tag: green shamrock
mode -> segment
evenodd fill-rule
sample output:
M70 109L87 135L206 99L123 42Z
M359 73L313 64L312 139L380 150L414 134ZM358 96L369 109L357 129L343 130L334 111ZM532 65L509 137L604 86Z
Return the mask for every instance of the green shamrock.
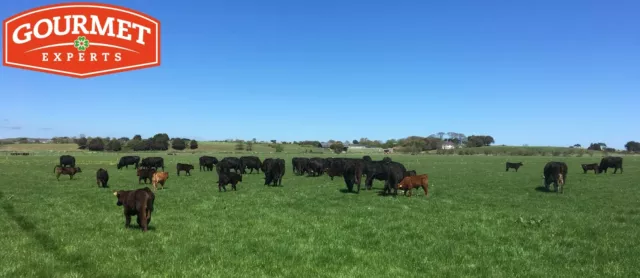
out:
M74 47L78 49L78 51L85 51L89 46L89 40L88 40L83 36L79 36L74 42Z

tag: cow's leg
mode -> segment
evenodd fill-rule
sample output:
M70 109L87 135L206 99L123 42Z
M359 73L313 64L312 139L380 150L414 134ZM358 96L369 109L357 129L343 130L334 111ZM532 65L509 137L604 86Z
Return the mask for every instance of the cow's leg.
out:
M131 219L131 215L130 215L126 213L125 214L125 228L129 228L130 226Z
M428 184L424 184L423 186L422 184L423 191L424 189L425 197L428 197Z
M68 175L70 176L70 180L72 180L74 175L72 174Z
M100 187L102 186L100 180L97 180L96 182L99 188Z
M515 168L515 171L518 172L518 168Z
M410 186L406 186L405 193L408 191L409 195L408 193L408 197L411 197L412 195L413 190L413 186L411 184Z
M146 209L147 208L143 209L139 212L137 217L140 228L141 226L142 232L146 232L148 229L146 210Z

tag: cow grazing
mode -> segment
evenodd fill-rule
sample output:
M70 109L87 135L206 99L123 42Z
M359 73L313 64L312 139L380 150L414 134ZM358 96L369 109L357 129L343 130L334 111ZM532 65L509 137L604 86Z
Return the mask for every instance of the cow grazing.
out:
M176 167L177 169L177 176L179 176L181 171L185 171L187 173L185 174L191 176L190 171L194 169L194 166L190 164L187 164L177 163Z
M387 178L385 182L384 193L391 194L391 189L393 189L393 197L397 196L398 185L404 177L404 173L406 172L406 168L401 164L397 162L384 162L384 168L387 174Z
M54 168L54 172L56 175L57 180L59 180L60 175L69 175L71 180L72 178L73 180L74 175L78 173L81 173L82 171L80 167L65 167L58 165L57 164Z
M410 171L406 171L404 175L405 177L410 176L416 176L417 174L415 170L408 170Z
M151 221L151 216L154 209L153 206L155 198L155 194L147 187L141 189L124 191L126 190L114 191L113 193L117 198L116 206L123 206L125 219L125 229L130 227L131 216L137 215L137 222L142 231L144 232L148 231L148 226Z
M226 192L226 185L231 183L233 191L237 191L236 183L242 182L242 175L232 172L220 172L219 175L218 180L218 184L219 192L223 190L222 189Z
M581 164L583 171L585 175L589 170L593 170L595 174L598 174L599 170L599 165L597 163L594 163L590 164Z
M142 167L151 168L155 168L157 169L162 168L163 172L165 170L164 165L164 159L161 157L148 157L141 160L140 165Z
M233 170L237 173L242 174L245 167L241 159L236 157L225 157L216 165L217 169L219 168L220 170L229 173L231 169L232 170Z
M137 169L139 166L140 161L140 157L138 156L124 156L120 158L118 163L117 165L117 169L119 170L124 167L125 167L127 170L129 165L133 165Z
M303 175L308 171L307 166L308 168L309 158L295 157L293 159L292 157L292 162L293 170L294 174L299 175Z
M156 171L156 169L154 168L138 167L136 173L137 174L139 181L139 185L144 179L144 183L147 184L147 180L149 180L149 182L152 182L153 175Z
M260 160L257 156L243 156L239 158L242 162L245 168L243 168L242 170L244 175L245 172L246 174L245 169L247 167L250 171L250 175L255 169L259 175L260 171L260 170L262 166L262 162Z
M267 166L265 171L263 171L265 175L265 181L264 185L269 185L273 184L273 186L281 186L282 178L285 173L285 160L277 158L272 160Z
M108 173L105 169L101 168L96 172L96 182L99 188L100 187L104 187L104 188L108 187L108 183L109 177Z
M168 172L164 172L160 171L162 172L155 172L152 177L152 184L155 192L156 190L157 192L157 184L161 184L163 190L166 182L169 177L169 173Z
M70 155L63 155L59 157L59 165L63 167L75 167L76 161L75 157Z
M412 197L412 192L414 188L420 188L420 187L424 190L425 196L426 197L428 197L428 177L427 173L422 175L408 176L404 177L398 185L398 188L400 188L404 190L404 194L405 196L408 190L409 194L408 197Z
M614 157L608 156L610 157L603 157L601 161L599 167L598 173L603 173L601 172L607 173L607 169L610 168L614 168L614 173L615 175L617 171L619 168L622 175L623 171L623 161L621 157Z
M509 171L510 167L511 168L515 169L516 172L518 172L518 170L522 165L523 167L523 163L521 162L516 163L506 162L506 171Z
M563 193L564 184L566 183L567 174L568 170L567 164L563 162L548 162L545 166L543 171L544 175L543 177L544 181L543 184L545 188L549 191L549 187L552 182L554 185L554 190L559 193Z
M201 156L199 159L199 164L200 170L201 172L204 168L205 171L213 171L213 167L219 162L216 157L208 156Z

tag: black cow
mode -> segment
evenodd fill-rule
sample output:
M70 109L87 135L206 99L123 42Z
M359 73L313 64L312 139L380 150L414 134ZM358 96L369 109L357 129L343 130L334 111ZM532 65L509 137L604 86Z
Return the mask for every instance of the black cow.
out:
M190 171L194 169L194 166L190 164L187 164L177 163L176 167L177 171L177 176L179 176L181 171L185 171L187 173L185 174L191 176Z
M265 181L264 185L269 185L273 184L273 186L281 186L282 179L285 173L285 163L284 159L276 158L269 162L266 168L266 171L263 171L265 175Z
M309 158L295 157L293 159L292 157L292 162L293 170L294 174L299 175L304 175L304 173L308 172L308 169L307 169L309 161Z
M387 178L385 182L384 193L391 194L391 189L393 189L393 197L397 196L398 184L401 182L405 175L406 170L405 166L400 163L396 162L384 162L383 168L386 170Z
M144 180L145 185L147 182L148 179L151 183L153 179L153 175L156 171L156 168L153 168L139 167L136 172L139 179L139 184Z
M357 184L357 193L361 192L360 191L361 183L361 179L363 175L364 166L367 161L363 159L345 159L341 162L337 162L337 164L342 164L343 172L342 170L344 180L348 191L351 192L353 191L353 186ZM331 164L336 164L335 162Z
M603 157L601 161L599 167L598 173L603 173L601 172L607 173L607 169L610 168L615 168L614 170L614 174L617 174L616 173L619 168L622 175L623 171L623 161L621 157L614 157L608 156L610 157Z
M74 168L76 164L76 160L74 156L68 155L61 155L59 159L59 165L63 167L70 167Z
M162 168L163 172L165 170L164 165L164 159L161 157L148 157L141 160L140 165L142 167L151 168L155 168L157 169Z
M568 170L567 164L563 162L548 162L545 166L543 172L544 174L543 179L543 184L545 188L549 191L549 187L552 182L554 185L554 190L559 193L563 193L564 184L566 183L567 174Z
M418 173L414 170L408 170L410 171L406 171L404 174L405 177L410 176L416 176L417 174Z
M222 191L223 188L226 193L226 185L231 183L233 191L237 191L236 185L238 182L242 182L242 175L232 172L225 172L223 171L219 173L218 182L219 191Z
M370 156L366 155L364 156L363 156L362 160L363 158L363 160L368 162L372 161L372 158Z
M244 165L241 159L240 159L236 157L224 157L216 166L217 170L219 169L227 173L231 171L232 169L237 173L241 174L243 173Z
M245 169L246 168L250 169L250 174L252 173L254 169L257 170L258 175L262 166L262 162L260 160L257 156L242 156L240 158L243 164L245 168L244 167L242 170L244 175L245 172L246 174Z
M96 172L96 181L98 186L101 187L105 188L108 187L108 183L109 177L108 173L105 169L101 168Z
M365 161L364 164L363 172L366 177L365 182L365 187L368 191L372 188L372 184L374 179L382 181L386 181L388 177L387 172L385 165L387 163L391 163L391 161L387 161L383 160L384 161L373 161L369 162Z
M521 162L516 163L506 162L506 170L507 172L510 168L514 168L516 172L517 172L520 167L523 166L523 163Z
M218 163L218 161L216 157L208 156L201 156L199 159L199 161L200 171L205 170L213 171L213 167Z
M585 175L589 170L593 170L595 174L598 174L599 170L599 165L597 163L594 163L590 164L581 164L582 168L584 172Z
M329 163L330 162L326 159L316 157L314 158L310 158L307 165L307 168L309 176L318 176L322 175L325 171L325 170Z
M346 159L332 158L328 160L328 164L324 170L325 173L329 176L331 180L333 180L335 176L343 176L344 173L346 169L345 165Z
M128 169L129 164L130 165L134 165L137 170L138 166L139 168L140 158L139 156L124 156L122 157L121 157L117 165L117 169L120 169L124 167Z

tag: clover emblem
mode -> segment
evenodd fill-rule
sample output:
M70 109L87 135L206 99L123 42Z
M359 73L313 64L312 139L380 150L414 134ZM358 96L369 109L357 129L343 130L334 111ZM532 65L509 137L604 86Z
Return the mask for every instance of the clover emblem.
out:
M78 49L78 51L85 51L89 46L89 40L87 40L84 36L80 36L75 40L74 41L74 47Z

